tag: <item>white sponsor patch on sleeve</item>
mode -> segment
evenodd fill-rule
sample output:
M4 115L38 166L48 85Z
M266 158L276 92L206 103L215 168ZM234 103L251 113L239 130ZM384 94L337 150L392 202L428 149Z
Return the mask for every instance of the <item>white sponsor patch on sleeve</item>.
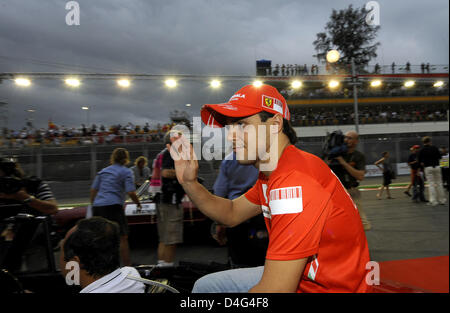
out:
M271 213L268 207L263 205L261 206L262 208L263 216L266 218L271 219Z
M303 211L302 190L302 186L294 186L296 187L291 187L275 189L271 190L270 193L269 206L271 211L271 215L290 214L300 213Z

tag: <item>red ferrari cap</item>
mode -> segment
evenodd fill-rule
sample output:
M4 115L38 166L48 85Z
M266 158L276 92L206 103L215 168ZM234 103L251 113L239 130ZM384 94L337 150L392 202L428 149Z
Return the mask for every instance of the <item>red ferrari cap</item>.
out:
M283 96L279 93L277 89L269 85L263 85L259 87L256 87L252 85L246 85L234 94L227 103L215 104L205 104L201 110L201 116L202 120L207 126L220 128L225 126L226 117L244 117L253 115L258 113L264 111L274 114L280 113L284 119L290 120L290 115L286 101Z
M420 146L418 145L414 145L411 147L411 151L413 149L420 149Z

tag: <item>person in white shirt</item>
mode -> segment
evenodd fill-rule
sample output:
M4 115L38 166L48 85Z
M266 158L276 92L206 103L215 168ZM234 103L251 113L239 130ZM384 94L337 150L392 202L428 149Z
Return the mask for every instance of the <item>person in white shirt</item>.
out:
M80 220L66 235L61 245L60 262L61 271L68 284L79 284L82 289L79 293L145 293L145 285L142 283L129 278L130 277L140 278L138 271L132 267L120 267L120 234L118 224L101 217L96 216L91 218Z

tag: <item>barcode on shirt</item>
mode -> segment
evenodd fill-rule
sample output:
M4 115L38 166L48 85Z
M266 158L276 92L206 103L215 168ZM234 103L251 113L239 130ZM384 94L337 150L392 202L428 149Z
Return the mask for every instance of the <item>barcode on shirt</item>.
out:
M276 189L270 191L270 201L277 200L289 199L294 198L300 198L302 197L302 193L301 186L296 186L298 187L292 187Z
M300 186L293 186L295 187L290 187L274 189L270 191L269 196L269 206L271 211L271 215L291 214L303 212L302 187Z

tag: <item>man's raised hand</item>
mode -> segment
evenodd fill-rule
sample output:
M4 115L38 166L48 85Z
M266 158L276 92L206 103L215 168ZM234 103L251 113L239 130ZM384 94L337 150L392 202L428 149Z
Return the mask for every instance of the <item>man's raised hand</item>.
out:
M171 144L166 145L167 149L169 149L171 157L174 161L176 174L178 182L181 184L192 182L196 182L198 173L198 162L194 152L194 149L185 136L179 134L175 134L170 138Z

